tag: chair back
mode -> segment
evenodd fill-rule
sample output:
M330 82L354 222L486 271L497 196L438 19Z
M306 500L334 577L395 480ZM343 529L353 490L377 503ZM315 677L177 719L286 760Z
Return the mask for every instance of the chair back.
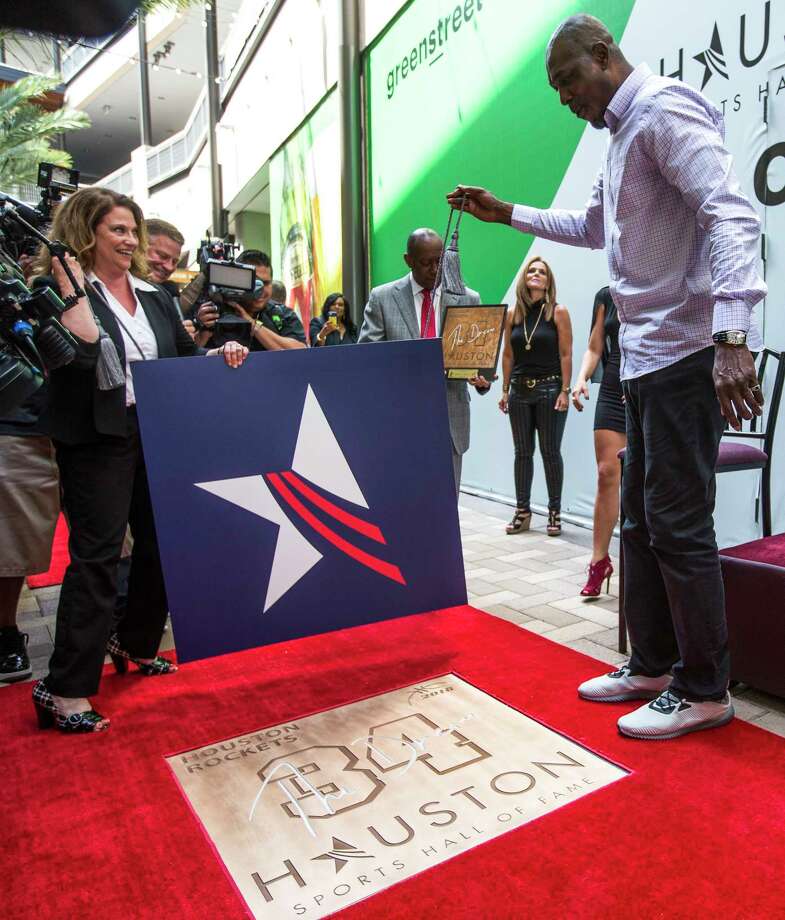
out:
M756 440L761 449L771 458L783 390L785 386L785 352L779 352L763 347L758 362L758 378L766 399L761 417L754 416L750 422L742 422L742 431L727 430L724 436ZM770 360L776 363L776 370L771 367ZM770 387L766 385L772 377L773 371L773 381Z

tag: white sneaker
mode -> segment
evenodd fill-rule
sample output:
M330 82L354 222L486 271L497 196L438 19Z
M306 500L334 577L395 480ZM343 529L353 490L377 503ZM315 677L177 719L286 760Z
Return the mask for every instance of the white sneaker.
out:
M650 740L670 739L692 732L724 725L734 718L734 709L729 693L720 701L689 701L680 694L668 689L653 701L620 718L618 722L618 728L621 734L629 737Z
M624 666L620 669L587 681L581 684L578 689L578 694L582 699L601 702L616 702L639 699L653 699L659 696L670 684L673 677L668 673L659 677L648 677L640 675L631 675L629 666Z

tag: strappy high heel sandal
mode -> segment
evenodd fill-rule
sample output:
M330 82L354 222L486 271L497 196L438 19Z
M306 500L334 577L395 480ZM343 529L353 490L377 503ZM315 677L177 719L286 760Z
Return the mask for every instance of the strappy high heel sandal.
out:
M99 732L107 730L110 724L109 720L93 710L67 715L59 711L52 695L42 680L38 681L33 688L32 697L38 720L39 728L43 729L55 726L61 731L68 733L80 733Z
M143 676L157 676L176 672L178 669L174 662L157 655L150 663L139 660L123 649L119 642L118 636L114 632L110 637L107 644L107 650L118 674L125 674L128 669L128 662L130 661L137 665L140 672Z
M585 586L580 592L581 596L589 598L596 598L600 596L602 588L603 581L605 581L605 591L609 594L610 580L614 570L609 555L595 563L590 563L588 570L589 576Z
M561 534L561 529L560 512L556 511L549 511L548 522L546 530L548 536L554 537Z
M517 509L511 521L506 527L506 534L511 535L525 531L529 530L532 515L530 510Z

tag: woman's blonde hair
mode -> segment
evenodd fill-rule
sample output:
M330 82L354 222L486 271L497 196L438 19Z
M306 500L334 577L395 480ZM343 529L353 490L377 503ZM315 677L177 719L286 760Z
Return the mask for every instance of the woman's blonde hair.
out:
M516 302L512 324L517 325L523 322L524 318L535 303L531 297L526 283L527 273L534 262L541 262L546 268L548 283L545 291L544 308L544 318L547 322L552 320L556 303L556 289L553 273L548 263L538 255L529 258L521 271L516 289ZM538 300L537 305L541 305Z
M132 257L130 269L131 274L145 280L149 273L146 257L148 241L144 216L138 204L131 198L106 188L92 187L80 190L69 197L56 211L50 234L51 238L63 242L73 254L85 272L91 271L94 267L96 237L95 233L98 225L113 208L120 207L130 210L135 218L138 242ZM51 257L47 248L41 247L36 262L36 274L47 275L51 273Z

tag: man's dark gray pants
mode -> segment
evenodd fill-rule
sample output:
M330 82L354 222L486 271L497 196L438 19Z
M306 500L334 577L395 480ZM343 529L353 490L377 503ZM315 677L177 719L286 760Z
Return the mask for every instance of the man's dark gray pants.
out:
M631 673L658 676L672 669L673 689L694 700L723 698L729 681L729 660L723 584L713 522L715 498L715 466L724 424L712 381L713 345L665 368L625 382L627 441L622 488L625 585L625 614L632 644Z

